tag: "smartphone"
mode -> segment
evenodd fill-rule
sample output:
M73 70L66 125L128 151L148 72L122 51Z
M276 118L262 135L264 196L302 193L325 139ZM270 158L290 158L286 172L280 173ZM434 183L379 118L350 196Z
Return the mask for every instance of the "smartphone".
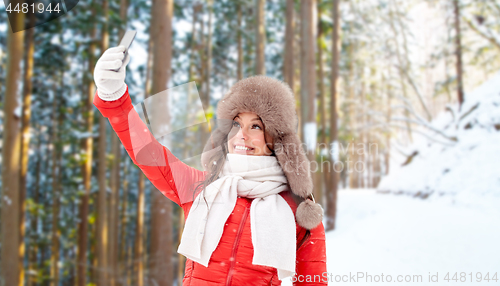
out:
M126 31L126 32L121 40L119 45L121 45L125 46L124 57L123 59L124 61L128 53L128 50L130 46L135 38L137 31L131 30ZM121 66L117 69L113 71L117 71L116 72L121 68Z

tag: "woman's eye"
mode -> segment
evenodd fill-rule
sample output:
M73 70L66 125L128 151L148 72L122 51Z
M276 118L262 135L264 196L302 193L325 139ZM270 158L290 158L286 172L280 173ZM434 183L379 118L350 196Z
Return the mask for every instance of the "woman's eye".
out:
M238 122L234 121L233 122L233 127L239 127L240 125Z
M252 126L255 128L262 129L259 125L255 124Z

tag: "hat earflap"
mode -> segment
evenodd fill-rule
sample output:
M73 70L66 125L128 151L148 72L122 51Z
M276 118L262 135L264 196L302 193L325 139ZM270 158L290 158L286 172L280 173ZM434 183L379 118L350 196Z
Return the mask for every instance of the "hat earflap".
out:
M309 230L314 228L321 223L323 216L323 210L320 204L315 203L311 196L313 191L313 183L310 171L310 163L302 147L301 142L297 134L287 134L275 141L275 150L276 156L286 176L292 192L306 200L300 203L296 211L296 218L299 225Z

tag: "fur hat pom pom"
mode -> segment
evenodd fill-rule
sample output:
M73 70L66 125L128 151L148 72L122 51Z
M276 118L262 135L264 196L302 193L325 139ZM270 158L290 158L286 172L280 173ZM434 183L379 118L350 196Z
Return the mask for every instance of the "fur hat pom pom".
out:
M323 208L318 204L309 199L307 199L300 203L296 211L296 219L298 224L306 229L310 230L314 228L319 225L322 221L323 217Z

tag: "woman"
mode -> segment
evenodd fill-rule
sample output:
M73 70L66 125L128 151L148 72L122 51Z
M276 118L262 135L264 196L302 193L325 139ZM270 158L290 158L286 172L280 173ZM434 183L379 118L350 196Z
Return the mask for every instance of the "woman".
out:
M142 164L138 162L132 144L134 132L129 132L130 120L140 121L132 106L125 81L125 67L129 60L129 55L122 63L124 47L119 46L106 51L96 64L94 79L98 89L93 103L109 121L134 162L164 195L182 207L186 218L184 230L178 252L187 257L183 285L281 285L281 280L291 275L295 285L326 285L326 269L325 236L322 222L322 208L312 201L312 182L309 170L309 162L301 150L301 144L296 134L297 122L293 92L287 85L277 80L263 76L255 76L237 82L218 103L217 119L227 119L232 123L229 128L221 127L214 131L201 158L204 172L183 164L155 139L147 147L147 152L161 151L166 164ZM122 66L119 71L112 71Z

